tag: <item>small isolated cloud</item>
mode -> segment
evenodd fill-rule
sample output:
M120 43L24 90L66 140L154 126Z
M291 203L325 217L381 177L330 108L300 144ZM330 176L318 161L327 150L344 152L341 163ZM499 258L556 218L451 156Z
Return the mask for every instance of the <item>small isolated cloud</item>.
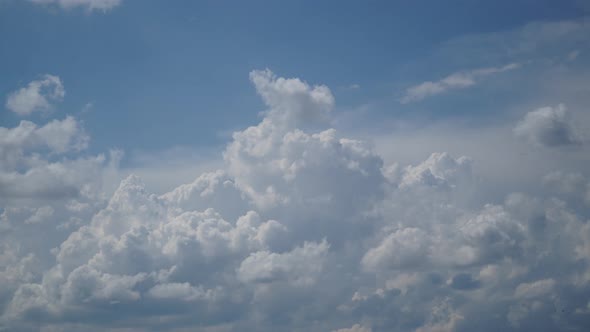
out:
M520 67L520 64L512 63L501 67L490 67L467 71L462 71L454 73L438 81L427 81L411 87L407 89L404 95L399 101L404 104L419 101L435 95L441 94L449 90L466 88L476 84L482 78L490 75L512 70Z
M7 96L6 106L9 110L21 116L25 116L37 111L49 110L52 107L51 102L62 101L65 95L65 90L61 79L57 76L47 74L41 79L30 82L27 86L11 93Z
M517 125L514 129L515 135L523 138L531 143L539 146L554 147L558 146L575 145L579 144L583 141L575 131L572 125L571 120L568 116L566 105L560 104L556 107L543 107L527 113L524 118Z
M107 11L119 5L122 0L28 0L36 4L47 5L56 5L63 9L70 9L78 7L82 7L89 11L97 10L100 11Z

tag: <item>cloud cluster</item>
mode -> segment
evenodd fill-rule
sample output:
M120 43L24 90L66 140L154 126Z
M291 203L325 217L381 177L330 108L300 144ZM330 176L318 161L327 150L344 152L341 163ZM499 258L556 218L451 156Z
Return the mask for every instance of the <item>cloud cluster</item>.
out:
M547 175L543 181L547 192L506 192L505 200L477 203L467 197L474 190L486 192L472 172L478 166L468 157L436 152L415 165L386 164L367 142L343 137L335 130L323 127L334 106L334 98L328 86L314 86L296 78L284 79L267 70L252 72L249 77L268 108L258 124L234 133L223 154L225 166L161 195L149 192L138 176L127 176L112 194L103 189L104 177L117 168L120 153L87 157L77 155L89 142L78 120L68 117L39 126L24 120L16 128L0 128L0 201L2 205L0 220L0 327L16 331L36 331L42 327L66 331L87 330L308 331L548 331L563 330L582 331L590 322L590 211L587 174L558 171Z
M462 71L451 74L437 81L427 81L406 89L404 96L399 101L404 104L415 102L440 94L447 92L448 90L463 89L475 85L478 81L487 76L512 70L519 68L521 64L512 63L501 67L493 67L483 68L467 71Z

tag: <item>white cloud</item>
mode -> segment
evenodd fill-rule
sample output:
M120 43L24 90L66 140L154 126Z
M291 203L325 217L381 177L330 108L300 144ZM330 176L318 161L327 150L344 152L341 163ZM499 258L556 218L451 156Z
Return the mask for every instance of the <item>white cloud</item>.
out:
M252 254L242 262L237 272L239 279L248 282L252 282L267 283L283 279L296 285L307 286L315 283L318 274L322 272L323 262L327 253L329 246L326 241L319 243L306 243L301 247L297 247L290 252L281 254L264 251L257 252Z
M251 73L251 77L268 108L259 124L235 133L224 151L224 163L216 170L206 172L164 194L155 194L136 176L126 177L114 192L104 188L109 174L127 172L116 167L122 152L114 152L109 156L87 156L88 136L76 118L57 119L40 126L24 120L14 128L0 128L0 206L0 325L11 330L38 330L42 325L64 330L96 330L128 328L160 330L301 331L543 331L562 330L583 331L590 317L584 316L590 291L590 230L585 196L589 177L585 169L551 171L546 177L522 173L538 186L518 186L519 194L503 182L477 180L478 170L506 156L495 152L480 160L458 154L429 152L409 163L406 158L387 163L367 142L343 137L337 130L323 127L335 103L327 87L309 85L298 79L283 79L267 71ZM419 146L439 149L440 135L419 135L428 141L411 144L395 141L396 153Z
M373 270L377 270L393 268L406 270L421 264L429 259L430 240L425 232L419 229L409 227L397 231L389 235L380 243L378 247L370 249L364 256L361 263L368 269Z
M325 120L334 106L334 98L329 88L324 85L320 85L312 86L296 78L288 79L277 77L269 70L267 69L263 71L257 70L250 72L250 79L254 84L258 93L263 99L266 105L270 108L267 115L268 119L277 125L283 125L292 128L298 128L318 121Z
M9 94L6 101L6 108L20 116L25 116L37 111L42 111L51 109L53 102L61 101L65 95L65 90L61 79L57 76L46 74L42 79L33 81L26 86Z
M424 184L430 186L452 186L463 179L471 177L471 166L472 162L470 158L463 156L455 159L446 153L432 153L430 157L419 165L406 167L405 172L400 184L401 187L405 187L414 186L420 184Z
M57 197L77 195L83 186L87 185L92 176L99 168L101 163L105 160L104 156L98 156L94 158L83 158L71 160L65 159L58 161L40 158L39 153L47 153L51 156L57 156L69 152L76 152L86 148L89 139L82 127L74 118L69 116L61 120L53 120L43 126L39 127L28 121L21 121L17 127L13 128L0 127L0 156L3 162L0 166L0 201L12 198Z
M518 136L525 139L531 143L540 146L553 147L571 145L576 145L582 143L582 140L574 129L573 124L567 113L566 105L560 104L556 107L543 107L527 113L522 121L520 121L514 129L514 133Z
M73 117L68 116L62 120L53 120L41 127L40 127L29 121L21 121L17 127L13 128L0 127L0 146L4 160L11 159L23 154L26 150L42 148L48 148L51 152L58 153L62 153L70 151L79 151L86 148L89 139L80 125ZM9 159L9 154L13 156Z
M70 9L78 7L82 7L89 11L97 10L100 11L107 11L119 5L123 0L28 0L34 3L42 5L56 5L64 9Z
M521 64L512 63L501 67L490 67L467 71L462 71L454 73L438 81L428 81L411 87L406 90L404 95L399 101L404 104L419 101L446 92L450 90L467 88L478 83L478 81L487 76L512 70L519 68Z
M67 117L62 120L53 120L41 127L27 121L22 121L16 128L8 128L0 127L0 152L3 162L0 168L0 201L15 199L74 197L78 195L93 182L96 186L98 180L92 180L92 176L97 176L105 160L104 156L73 159L64 158L60 160L56 158L65 153L81 151L87 147L89 138L78 122L73 117ZM41 158L40 154L48 154L48 159Z

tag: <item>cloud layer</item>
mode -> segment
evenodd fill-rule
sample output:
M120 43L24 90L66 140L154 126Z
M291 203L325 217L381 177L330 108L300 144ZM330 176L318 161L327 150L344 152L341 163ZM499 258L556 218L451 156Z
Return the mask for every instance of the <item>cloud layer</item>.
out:
M249 77L267 107L259 124L234 133L223 153L224 167L198 176L195 180L160 195L148 191L139 176L127 176L112 194L104 189L105 179L117 169L120 152L94 156L80 153L88 146L88 137L78 120L70 116L40 126L24 120L14 128L0 128L0 203L0 244L0 326L12 331L34 331L43 328L67 331L91 330L304 331L583 331L590 322L590 270L589 183L587 175L558 171L544 177L545 192L506 192L503 201L475 202L464 194L476 189L484 197L488 189L473 175L477 166L470 157L438 152L413 165L386 164L367 142L344 137L326 125L335 103L329 87L309 84L297 78L281 78L266 70L252 72ZM560 147L565 139L561 132L564 108L533 110L514 130L533 142Z

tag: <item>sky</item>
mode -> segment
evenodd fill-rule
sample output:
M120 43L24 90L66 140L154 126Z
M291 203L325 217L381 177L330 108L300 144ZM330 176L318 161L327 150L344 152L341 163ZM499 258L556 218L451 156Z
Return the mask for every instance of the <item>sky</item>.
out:
M590 5L586 0L450 1L280 1L0 0L0 331L326 331L331 332L584 331L590 323Z

